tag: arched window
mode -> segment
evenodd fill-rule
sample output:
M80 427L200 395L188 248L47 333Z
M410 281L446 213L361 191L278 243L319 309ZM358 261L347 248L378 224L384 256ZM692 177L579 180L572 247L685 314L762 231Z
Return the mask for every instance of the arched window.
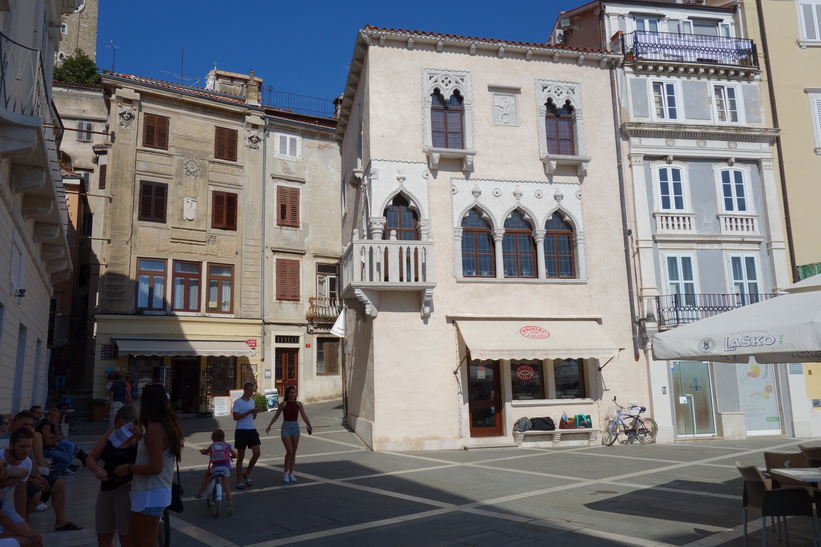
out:
M546 232L544 242L545 270L547 278L576 278L573 241L573 234L571 226L561 219L559 215L554 213L545 223Z
M463 98L458 90L454 90L453 94L447 100L437 87L431 95L432 102L431 107L431 128L432 146L438 148L464 149Z
M390 231L395 229L397 240L419 240L417 229L417 214L409 208L409 202L402 195L397 195L385 211L386 222L384 232L384 239L390 239Z
M532 234L532 228L518 211L514 211L504 224L505 232L503 242L504 266L504 277L536 277L535 258L535 246Z
M554 104L552 98L547 101L546 106L545 127L546 131L547 149L549 154L570 155L576 154L575 147L573 121L573 113L574 109L569 100L560 106Z
M490 226L475 209L471 209L463 219L461 224L462 228L462 270L463 276L488 277L495 277L495 263L494 244Z

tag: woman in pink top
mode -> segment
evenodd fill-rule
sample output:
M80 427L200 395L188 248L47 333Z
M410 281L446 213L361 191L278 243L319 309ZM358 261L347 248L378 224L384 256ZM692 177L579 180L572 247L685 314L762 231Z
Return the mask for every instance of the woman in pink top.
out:
M301 402L296 400L297 394L295 386L288 386L285 392L285 400L280 405L271 421L266 429L266 433L270 433L271 427L281 414L283 414L283 422L281 430L281 438L286 451L283 469L283 482L298 482L293 473L297 448L299 443L300 433L298 418L300 414L307 425L308 434L312 435L312 427Z

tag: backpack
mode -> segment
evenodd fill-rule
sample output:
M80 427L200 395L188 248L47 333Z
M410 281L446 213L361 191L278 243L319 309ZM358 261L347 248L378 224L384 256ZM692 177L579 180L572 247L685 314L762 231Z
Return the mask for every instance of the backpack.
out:
M230 459L230 452L227 444L223 442L215 442L211 444L210 457L210 462L212 466L225 466Z
M523 432L531 429L531 420L526 417L524 417L517 420L513 426L513 430L517 432Z
M545 417L543 418L535 418L531 419L532 425L532 430L551 431L556 429L555 424L551 417Z

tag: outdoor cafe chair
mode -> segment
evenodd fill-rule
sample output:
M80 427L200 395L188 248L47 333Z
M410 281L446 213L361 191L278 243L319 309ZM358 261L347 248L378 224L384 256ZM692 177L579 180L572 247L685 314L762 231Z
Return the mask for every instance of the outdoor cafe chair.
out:
M821 446L809 446L799 445L799 448L803 454L804 454L808 461L807 467L821 467Z
M792 453L772 452L764 452L764 457L766 469L768 474L774 469L784 469L805 468L809 467L807 457L801 452ZM815 485L811 483L809 484L800 480L783 477L777 479L773 479L773 487L778 488L788 486L799 486L807 489L811 496L815 489Z
M809 517L812 530L813 545L816 543L815 519L813 508L812 498L805 488L786 487L782 488L773 488L773 480L765 478L757 466L744 466L737 462L736 466L744 480L742 504L743 510L743 521L744 545L747 546L747 535L748 509L755 509L762 515L762 545L766 545L767 528L766 521L766 516L777 517L783 520L787 545L789 545L789 539L786 516L805 516Z

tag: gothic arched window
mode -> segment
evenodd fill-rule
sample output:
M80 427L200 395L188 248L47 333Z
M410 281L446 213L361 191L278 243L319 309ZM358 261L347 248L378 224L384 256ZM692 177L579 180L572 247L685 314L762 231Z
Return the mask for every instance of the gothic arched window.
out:
M463 98L458 90L454 90L453 94L447 99L437 87L431 95L431 128L432 146L438 148L464 149L464 121Z
M555 212L545 223L546 232L544 242L545 270L547 278L576 278L573 240L573 232L571 226L560 218Z
M548 154L571 155L576 154L575 148L573 111L575 110L568 99L561 107L554 104L552 99L548 99L546 106L545 126Z
M505 231L503 240L504 272L504 277L536 277L535 258L536 254L534 241L531 227L519 211L514 211L506 221L504 225Z
M480 277L495 277L495 258L494 245L490 225L482 218L477 210L471 209L463 219L461 224L462 228L462 270L463 276Z

